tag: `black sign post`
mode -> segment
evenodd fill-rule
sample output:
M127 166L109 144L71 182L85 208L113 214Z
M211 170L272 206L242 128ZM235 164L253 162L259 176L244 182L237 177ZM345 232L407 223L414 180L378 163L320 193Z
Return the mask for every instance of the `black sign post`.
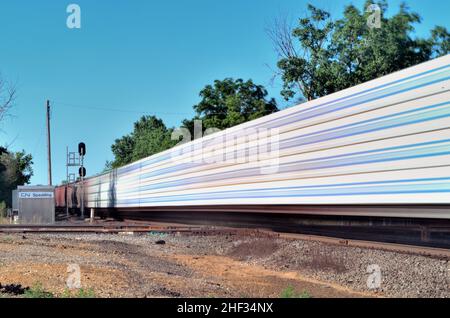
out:
M81 218L84 219L84 178L86 175L86 170L84 167L84 157L86 153L86 147L85 143L81 142L78 146L78 150L80 158L81 163L81 167L79 169L79 173L81 184Z

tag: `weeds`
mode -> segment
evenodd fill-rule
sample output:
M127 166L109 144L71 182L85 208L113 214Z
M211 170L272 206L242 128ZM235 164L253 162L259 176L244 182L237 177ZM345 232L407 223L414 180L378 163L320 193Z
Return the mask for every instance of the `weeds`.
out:
M0 224L6 224L8 220L6 217L7 215L7 207L5 202L1 201L0 204Z
M32 287L25 291L24 296L26 298L54 298L55 296L50 292L45 291L43 288L41 283L35 283Z
M288 287L284 289L281 293L280 298L311 298L310 294L306 291L302 291L301 293L297 293L293 286L288 286Z
M56 295L52 293L47 291L43 288L41 283L38 282L33 285L34 286L24 291L26 292L22 295L26 298L59 298L57 297L64 298L95 298L96 296L94 290L91 288L86 289L82 288L72 291L66 288L62 295Z
M13 237L6 235L8 236L1 236L0 238L0 242L3 243L12 243L13 241ZM0 219L0 224L2 224L1 221Z
M81 289L77 289L75 292L71 291L68 289L65 290L62 296L62 298L95 298L96 296L94 290L91 288L87 289L79 288Z

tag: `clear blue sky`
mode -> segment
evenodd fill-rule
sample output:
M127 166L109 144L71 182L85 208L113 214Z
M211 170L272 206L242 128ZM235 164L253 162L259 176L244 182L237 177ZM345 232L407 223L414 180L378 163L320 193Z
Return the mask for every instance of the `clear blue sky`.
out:
M74 151L79 141L87 142L86 164L89 175L101 172L107 159L112 159L110 147L116 138L130 132L141 111L159 116L170 126L178 126L182 119L193 116L192 105L198 102L198 93L205 85L226 77L250 79L267 87L271 95L282 103L279 93L280 82L270 85L272 72L267 65L274 67L277 59L264 29L278 14L288 14L294 17L304 16L307 1L328 10L336 17L340 15L344 6L352 1L255 0L167 0L163 1L139 0L94 1L80 0L67 1L43 0L35 1L15 0L1 0L0 8L0 71L4 77L18 84L17 106L12 111L12 117L0 125L0 145L11 144L12 151L24 149L34 156L34 171L33 184L46 184L45 102L48 98L54 102L52 116L53 183L60 183L65 177L65 149L68 144ZM450 2L446 0L407 0L408 5L423 16L423 23L417 27L417 34L425 36L436 23L450 28L449 22ZM78 3L82 10L82 27L79 31L66 28L66 6L71 3ZM400 1L389 1L391 12L397 9ZM108 111L91 108L115 108L123 111ZM365 1L354 1L360 8Z

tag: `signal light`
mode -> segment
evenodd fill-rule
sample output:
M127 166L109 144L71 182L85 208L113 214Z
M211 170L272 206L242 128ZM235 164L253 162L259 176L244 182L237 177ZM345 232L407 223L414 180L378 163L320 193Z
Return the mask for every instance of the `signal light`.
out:
M85 156L86 152L86 147L85 143L81 142L82 143L79 143L78 147L78 151L80 156Z
M86 169L84 167L80 167L79 170L79 176L84 178L86 175Z

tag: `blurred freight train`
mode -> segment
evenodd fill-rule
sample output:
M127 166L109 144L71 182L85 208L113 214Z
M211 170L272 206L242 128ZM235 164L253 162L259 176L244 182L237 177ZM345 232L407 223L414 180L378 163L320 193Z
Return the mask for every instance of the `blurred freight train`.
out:
M87 178L84 183L85 206L99 210L116 210L140 212L165 211L192 212L198 211L295 213L304 214L450 219L450 55L442 57L318 99L179 145L174 148L111 171ZM56 207L79 207L81 192L79 183L56 188Z

